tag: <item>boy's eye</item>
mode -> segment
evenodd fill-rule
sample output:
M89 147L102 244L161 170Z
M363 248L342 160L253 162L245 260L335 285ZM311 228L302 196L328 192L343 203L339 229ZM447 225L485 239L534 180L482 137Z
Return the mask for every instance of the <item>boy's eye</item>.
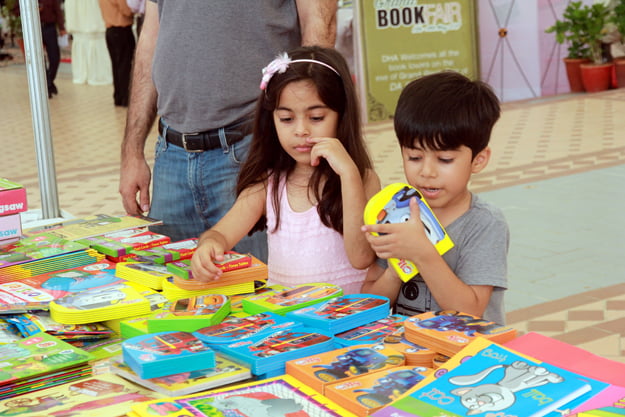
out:
M418 161L422 159L422 157L420 156L410 156L408 157L409 161Z
M441 158L443 157L439 158L439 160L443 163L451 163L455 160L452 158Z

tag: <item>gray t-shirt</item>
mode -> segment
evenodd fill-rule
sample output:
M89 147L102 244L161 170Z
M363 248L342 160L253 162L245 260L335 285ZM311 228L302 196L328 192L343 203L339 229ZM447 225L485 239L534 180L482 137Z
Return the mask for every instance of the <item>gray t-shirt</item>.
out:
M507 288L507 256L509 244L509 229L502 212L497 208L479 199L477 195L473 194L470 209L445 229L454 243L454 247L444 254L443 258L456 275L464 282L469 285L486 285L494 287L490 301L484 313L483 318L501 324L505 324L504 292ZM396 312L403 315L410 316L427 311L435 311L441 309L421 277L418 275L402 285L396 304Z
M153 80L158 93L157 112L173 129L186 133L205 131L222 127L252 114L256 100L260 92L259 86L262 75L261 70L280 53L301 45L301 37L295 0L150 0L158 4L160 25L153 64Z

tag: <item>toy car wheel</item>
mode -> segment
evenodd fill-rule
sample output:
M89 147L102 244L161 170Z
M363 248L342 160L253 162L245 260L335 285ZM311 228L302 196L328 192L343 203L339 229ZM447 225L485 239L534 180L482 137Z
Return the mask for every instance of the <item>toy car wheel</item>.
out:
M399 355L392 355L388 357L386 361L387 364L395 365L399 365L400 364L404 361L404 357Z
M333 373L326 370L320 370L315 372L315 376L320 380L326 382L331 382L340 379L337 375Z
M386 401L380 401L383 399L378 396L370 395L364 395L357 397L358 402L368 408L374 408L382 406L391 402L391 399L384 399Z

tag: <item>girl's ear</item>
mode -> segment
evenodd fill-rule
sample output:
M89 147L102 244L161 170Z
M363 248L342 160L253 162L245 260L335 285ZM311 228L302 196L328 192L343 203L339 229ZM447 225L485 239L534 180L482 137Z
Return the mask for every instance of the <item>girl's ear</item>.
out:
M474 174L478 173L484 169L487 165L490 158L491 152L490 147L487 147L481 151L473 158L472 163L472 173Z

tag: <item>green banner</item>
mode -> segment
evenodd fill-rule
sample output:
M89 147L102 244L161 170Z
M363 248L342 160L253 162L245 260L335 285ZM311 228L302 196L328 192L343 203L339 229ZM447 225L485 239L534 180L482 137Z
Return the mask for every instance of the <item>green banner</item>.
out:
M399 95L403 87L410 81L425 75L445 70L454 70L462 73L473 79L477 77L478 72L474 0L361 0L357 2L358 12L356 18L359 34L361 67L361 92L364 96L367 121L372 122L392 118Z

